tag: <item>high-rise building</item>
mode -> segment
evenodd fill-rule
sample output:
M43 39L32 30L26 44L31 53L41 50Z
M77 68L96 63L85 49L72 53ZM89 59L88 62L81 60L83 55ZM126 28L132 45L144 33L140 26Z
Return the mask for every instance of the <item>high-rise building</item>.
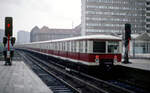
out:
M150 32L150 0L146 0L146 28L147 32Z
M132 27L132 33L142 33L146 31L146 20L145 22L146 16L146 1L144 0L81 0L82 2L82 7L81 5L82 11L81 21L82 27L82 35L98 34L103 33L113 33L122 34L123 30L124 32L124 27L125 23L130 23Z
M17 43L20 44L29 43L30 41L30 32L24 31L19 31L17 34Z

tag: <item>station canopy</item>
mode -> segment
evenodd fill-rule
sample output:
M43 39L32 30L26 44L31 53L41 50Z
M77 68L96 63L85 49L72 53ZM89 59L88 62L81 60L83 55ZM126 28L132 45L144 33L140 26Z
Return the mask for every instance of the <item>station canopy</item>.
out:
M146 41L150 41L150 33L146 33L148 32L141 34L133 39L136 39L134 40Z

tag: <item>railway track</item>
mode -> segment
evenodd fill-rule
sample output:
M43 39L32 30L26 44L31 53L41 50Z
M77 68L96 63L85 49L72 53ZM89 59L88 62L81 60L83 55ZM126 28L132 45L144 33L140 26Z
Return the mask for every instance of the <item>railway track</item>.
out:
M51 90L55 93L80 93L80 91L78 91L78 90L74 88L70 85L61 79L57 77L52 73L44 68L44 67L40 65L34 60L25 54L23 53L21 54L24 59L26 64L41 78Z
M120 71L119 68L116 72L115 70L115 73L111 71L111 72L108 73L107 72L99 73L99 71L95 72L97 73L91 74L87 74L86 72L86 75L83 71L83 73L70 68L68 69L67 67L67 71L68 70L72 73L73 71L75 75L76 74L78 76L80 72L80 76L86 77L87 80L89 76L90 77L89 79L90 81L92 77L93 81L98 81L96 80L100 81L98 80L106 81L112 84L113 85L121 87L121 88L129 90L130 92L141 93L149 93L147 89L144 88L146 87L142 87L141 88L142 84L140 86L136 86L141 83L136 82L132 82L128 80L131 79L135 79L133 78L124 78L127 76L124 76L124 73L120 72L118 71ZM56 66L61 68L66 69L66 66L65 66L61 64L58 63L62 63L62 62L60 59L61 62L58 61L60 60L55 60L55 58L53 61L52 57L50 58L42 59L45 58L44 56L42 57L40 57L40 59L45 60L49 60L50 63ZM116 77L116 73L117 75L118 73L122 74L120 78L120 76ZM94 75L96 74L98 73L100 74L100 78L99 75ZM107 74L103 75L103 73L105 73ZM66 61L62 61L64 62ZM123 78L122 76L123 75ZM127 81L129 82L126 82Z
M108 82L98 79L83 73L80 73L76 71L71 69L66 69L71 72L69 73L65 71L65 67L61 66L63 65L55 64L55 66L51 64L48 63L50 62L46 62L40 59L29 54L27 55L30 55L30 57L43 66L44 66L44 68L50 71L53 71L53 73L70 84L71 85L79 90L83 93L134 93L134 92L124 88L120 87Z

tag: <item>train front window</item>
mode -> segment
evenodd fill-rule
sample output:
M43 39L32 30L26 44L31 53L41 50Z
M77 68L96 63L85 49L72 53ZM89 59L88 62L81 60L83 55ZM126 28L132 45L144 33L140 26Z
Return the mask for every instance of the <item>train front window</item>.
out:
M108 53L119 53L119 42L115 41L108 41Z
M105 53L106 51L106 42L94 41L93 44L93 52L96 53Z

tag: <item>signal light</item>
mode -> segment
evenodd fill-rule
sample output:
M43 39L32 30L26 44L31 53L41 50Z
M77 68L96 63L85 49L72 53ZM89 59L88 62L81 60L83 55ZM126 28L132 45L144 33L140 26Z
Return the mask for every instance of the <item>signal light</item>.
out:
M12 17L5 17L5 36L9 36L7 35L12 36L13 32L12 34L13 26L13 22L11 21L13 21Z
M7 24L8 29L10 26L10 24Z

